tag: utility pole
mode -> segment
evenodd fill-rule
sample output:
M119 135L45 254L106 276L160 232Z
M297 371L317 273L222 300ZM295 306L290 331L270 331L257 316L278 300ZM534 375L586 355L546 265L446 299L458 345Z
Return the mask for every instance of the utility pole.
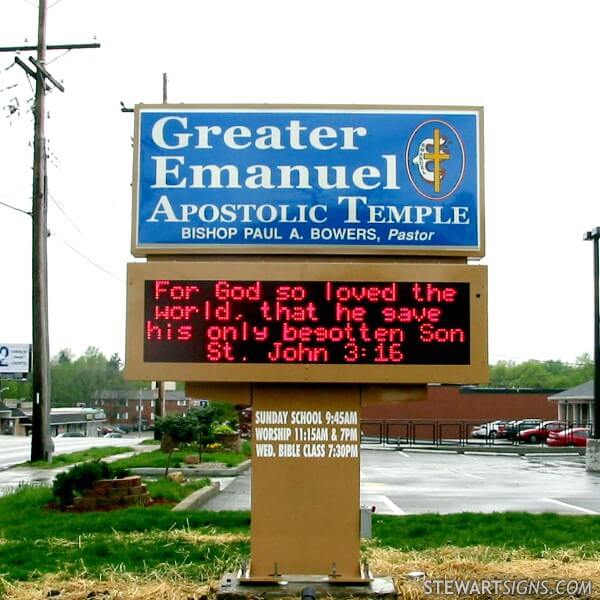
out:
M47 223L47 192L45 118L45 77L39 66L36 75L34 114L34 148L33 171L32 224L32 341L33 363L32 394L33 398L31 461L51 461L54 447L50 434L50 416L51 390L49 354L48 302L47 240L48 236ZM46 61L46 0L39 0L37 64L44 66Z
M36 82L34 110L34 145L32 199L32 396L33 403L32 424L31 461L51 461L54 447L50 432L51 384L50 373L48 311L48 280L47 247L48 230L47 225L47 163L45 129L45 96L49 80L59 91L64 91L63 87L46 69L46 30L47 0L39 0L38 19L38 40L37 47L25 46L0 47L0 52L12 52L37 49L37 59L29 58L35 70L18 57L14 60ZM98 48L100 44L73 44L52 46L52 49Z
M143 392L143 388L141 387L139 391L138 412L138 436L141 436L142 420L143 402L142 398Z
M157 395L154 409L155 419L165 416L166 409L165 404L165 391L164 382L160 381L156 381ZM162 77L162 100L163 104L167 103L168 94L167 89L167 73L165 72ZM159 439L158 433L155 427L154 434L154 438L155 440Z
M592 230L585 233L584 240L593 242L593 274L594 296L594 323L593 327L594 335L594 371L593 394L594 399L593 408L591 438L596 440L600 440L600 262L599 249L600 227L597 227Z

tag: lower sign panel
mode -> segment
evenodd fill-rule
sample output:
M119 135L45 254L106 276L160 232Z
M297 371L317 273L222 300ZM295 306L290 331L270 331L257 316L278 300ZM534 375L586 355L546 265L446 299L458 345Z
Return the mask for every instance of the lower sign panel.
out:
M487 379L485 267L461 265L400 265L329 263L148 263L129 265L128 325L126 371L129 378L227 382L232 381L299 382L412 383L416 382L473 383Z

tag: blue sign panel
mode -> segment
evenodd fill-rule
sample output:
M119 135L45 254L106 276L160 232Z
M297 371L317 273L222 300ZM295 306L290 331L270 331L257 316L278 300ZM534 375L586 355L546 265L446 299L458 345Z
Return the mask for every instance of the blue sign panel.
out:
M482 131L482 109L332 108L141 106L136 108L133 253L138 256L161 253L261 253L448 254L466 256L483 256Z

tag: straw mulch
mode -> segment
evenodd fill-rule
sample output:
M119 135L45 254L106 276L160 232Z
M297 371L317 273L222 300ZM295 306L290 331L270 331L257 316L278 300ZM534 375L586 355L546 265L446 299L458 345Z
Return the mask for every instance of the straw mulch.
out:
M52 597L61 600L177 600L205 600L211 592L210 584L201 584L170 577L157 578L152 575L147 577L129 576L114 574L100 580L83 576L65 579L59 575L52 575L33 582L5 584L5 592L3 597L7 600L47 600Z
M369 565L375 575L392 575L397 585L398 598L408 600L432 599L439 596L425 594L422 581L409 579L408 573L420 571L429 579L442 579L481 580L489 579L534 580L592 580L593 594L589 598L600 598L600 555L582 557L582 553L575 550L546 551L535 557L525 550L504 550L486 547L456 548L450 546L434 550L407 552L389 549L366 548ZM55 574L30 582L4 582L4 599L9 600L39 600L53 598L60 600L207 600L214 597L217 581L196 582L178 575L175 567L165 565L164 569L153 571L144 576L130 574L117 570L107 572L100 578L89 577L84 573L77 577L68 577Z
M422 581L412 579L407 575L412 572L423 572L428 579L447 579L476 581L489 580L568 580L591 581L593 590L592 598L600 598L600 556L581 558L581 552L560 550L542 552L540 557L533 557L531 553L524 550L504 550L486 547L459 548L449 547L432 550L409 552L387 549L375 549L370 553L369 564L372 572L378 574L392 575L396 583L399 599L416 600L436 598L436 595L426 595Z

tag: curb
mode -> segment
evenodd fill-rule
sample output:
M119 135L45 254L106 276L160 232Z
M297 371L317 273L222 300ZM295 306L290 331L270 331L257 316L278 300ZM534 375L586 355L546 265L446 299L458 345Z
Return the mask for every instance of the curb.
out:
M202 488L194 492L184 499L171 510L175 511L180 511L197 510L206 502L220 493L220 484L217 482Z
M172 468L172 471L177 471L182 472L185 477L234 477L239 475L249 469L252 461L248 459L236 467L208 468L202 466L196 467L192 467ZM130 468L130 472L137 475L144 475L148 476L159 475L164 475L165 468L148 467Z
M485 447L473 447L442 445L444 446L424 446L420 448L413 446L398 446L396 450L407 452L432 452L445 453L468 454L483 454L515 456L533 456L540 455L553 456L558 455L581 456L585 456L585 448L569 448L559 447L554 449L546 446L536 448L531 446L509 446L503 447L499 446Z

